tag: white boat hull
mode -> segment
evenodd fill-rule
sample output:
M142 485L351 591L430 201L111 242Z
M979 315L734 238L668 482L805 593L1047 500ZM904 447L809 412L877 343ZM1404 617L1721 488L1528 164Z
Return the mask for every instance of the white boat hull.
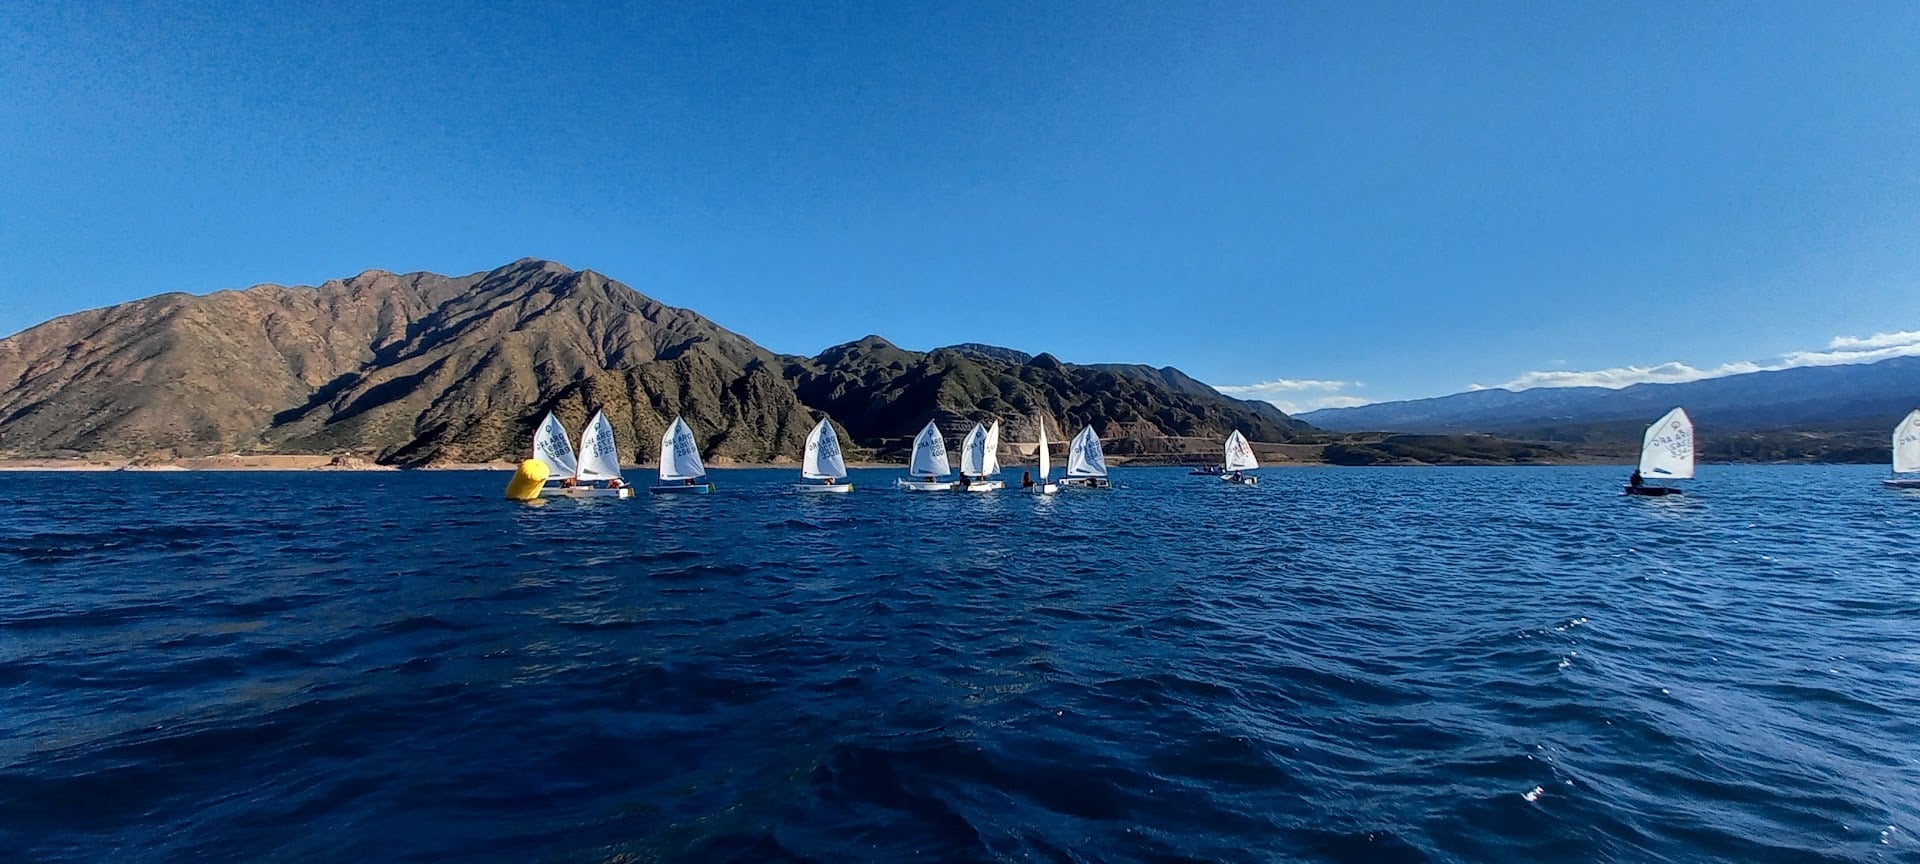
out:
M975 481L965 483L962 487L962 491L969 492L986 492L999 491L1005 489L1005 481L995 480L989 481Z
M648 490L653 494L711 494L714 490L714 485L709 483L690 485L656 485Z
M1035 484L1037 485L1028 488L1028 491L1034 494L1049 495L1057 493L1059 487L1055 483Z
M1253 486L1258 484L1258 477L1250 475L1223 475L1222 480L1230 484L1240 485Z
M905 491L928 492L953 491L955 484L949 481L923 481L896 479L896 487Z
M800 483L795 485L796 491L810 493L850 493L853 489L853 483L827 484Z
M1883 480L1884 485L1891 488L1913 488L1920 489L1920 478L1891 478Z
M543 487L540 492L541 497L574 497L578 498L595 497L628 498L632 497L633 491L631 487L623 487L615 489L594 487Z
M1111 488L1111 484L1106 478L1090 477L1070 477L1059 481L1058 485L1063 488L1107 489Z

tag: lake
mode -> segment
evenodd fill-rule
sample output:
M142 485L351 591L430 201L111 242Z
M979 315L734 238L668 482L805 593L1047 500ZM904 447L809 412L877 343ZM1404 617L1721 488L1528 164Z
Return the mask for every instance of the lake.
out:
M1920 493L1881 489L1885 467L1705 466L1682 499L1624 498L1624 468L1272 469L1251 489L1166 469L1118 469L1114 491L913 495L889 488L898 471L855 470L851 496L797 496L787 471L718 471L716 495L507 503L501 472L0 474L0 859L11 861L1127 861L1916 860L1920 800Z

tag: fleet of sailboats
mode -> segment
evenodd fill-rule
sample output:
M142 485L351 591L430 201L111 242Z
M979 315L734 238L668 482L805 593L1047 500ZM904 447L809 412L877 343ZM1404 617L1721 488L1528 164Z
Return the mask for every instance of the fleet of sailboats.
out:
M632 491L623 478L614 429L603 412L596 412L586 425L576 451L562 422L549 411L534 431L531 456L508 493L510 497L570 496L630 498ZM959 480L948 479L953 472L939 424L930 420L914 439L907 477L896 480L896 487L912 491L993 491L1006 488L998 458L1000 422L975 423L962 441ZM1695 468L1694 426L1683 408L1675 407L1645 430L1639 462L1624 492L1636 496L1680 495L1679 488L1648 484L1647 479L1693 479ZM1052 447L1042 424L1036 454L1038 476L1023 484L1037 494L1052 494L1062 488L1112 488L1100 440L1091 426L1084 426L1069 442L1065 474L1057 484L1052 477ZM677 416L661 438L658 494L705 494L713 492L692 428ZM830 418L821 417L807 436L798 491L843 493L853 491L840 443ZM1920 488L1920 409L1913 410L1894 428L1891 441L1893 476L1882 482L1892 488ZM1257 485L1259 463L1245 434L1235 429L1225 440L1221 465L1207 472L1234 484Z
M1883 481L1885 485L1897 488L1920 488L1920 409L1914 409L1895 427L1892 437L1892 469L1894 476Z
M690 428L681 417L677 417L662 436L658 482L650 491L655 494L707 494L713 491L714 485L706 480L706 472L699 453L699 449Z
M1676 407L1648 427L1644 435L1640 461L1625 490L1628 495L1659 496L1679 494L1683 491L1673 487L1648 485L1644 482L1646 478L1689 479L1694 476L1695 460L1693 423L1682 407Z

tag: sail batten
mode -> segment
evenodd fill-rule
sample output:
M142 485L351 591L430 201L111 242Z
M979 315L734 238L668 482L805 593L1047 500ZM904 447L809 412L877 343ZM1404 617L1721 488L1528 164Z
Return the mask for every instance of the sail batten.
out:
M802 472L803 478L812 480L844 478L847 473L837 436L829 420L823 417L810 433L806 443Z
M1091 426L1086 426L1073 439L1069 449L1066 474L1070 477L1105 477L1108 471L1098 438Z
M1677 406L1650 426L1645 433L1642 452L1638 468L1642 476L1675 479L1688 479L1694 476L1695 453L1693 424L1683 409Z
M681 481L703 477L706 473L700 457L697 443L689 426L679 417L677 417L662 436L659 475L661 481Z
M550 411L536 430L533 445L533 457L547 465L549 478L557 479L575 477L579 469L577 458L565 427Z
M1920 472L1920 409L1914 409L1896 427L1893 434L1892 469L1894 473L1905 473Z
M581 481L608 480L622 479L613 427L602 412L596 412L583 432L580 448L576 478Z

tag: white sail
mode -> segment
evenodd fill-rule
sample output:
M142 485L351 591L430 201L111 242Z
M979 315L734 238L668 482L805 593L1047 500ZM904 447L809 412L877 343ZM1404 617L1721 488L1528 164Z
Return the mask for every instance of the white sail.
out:
M1000 424L996 420L988 429L983 444L984 450L982 475L994 475L1000 473L1001 468L998 456L1000 429Z
M942 477L951 473L949 459L945 446L944 438L934 421L930 421L916 437L909 466L909 474L914 476L933 477Z
M659 476L660 481L676 481L699 478L706 475L692 431L682 418L677 417L662 437Z
M1037 482L1043 485L1047 483L1050 477L1051 465L1050 449L1043 422L1040 429L1038 455L1039 476Z
M584 481L621 479L621 474L613 428L602 412L597 412L590 421L583 433L580 447L577 479Z
M1068 454L1067 477L1106 477L1107 468L1098 438L1091 426L1086 426L1072 441Z
M812 430L806 442L802 471L803 478L815 480L844 478L847 473L838 440L830 421L824 417Z
M543 462L548 468L550 477L554 479L572 478L579 471L575 452L564 426L550 411L535 432L533 446L533 458Z
M1694 477L1694 445L1693 424L1682 408L1676 407L1648 428L1644 436L1639 471L1644 476L1677 479L1685 479Z
M1920 409L1914 409L1895 429L1893 435L1892 463L1894 473L1920 472Z
M1253 470L1260 467L1248 441L1240 431L1234 430L1225 443L1225 470L1232 472Z
M986 429L977 422L963 440L961 447L961 459L960 474L969 477L985 475L984 465L986 454Z

